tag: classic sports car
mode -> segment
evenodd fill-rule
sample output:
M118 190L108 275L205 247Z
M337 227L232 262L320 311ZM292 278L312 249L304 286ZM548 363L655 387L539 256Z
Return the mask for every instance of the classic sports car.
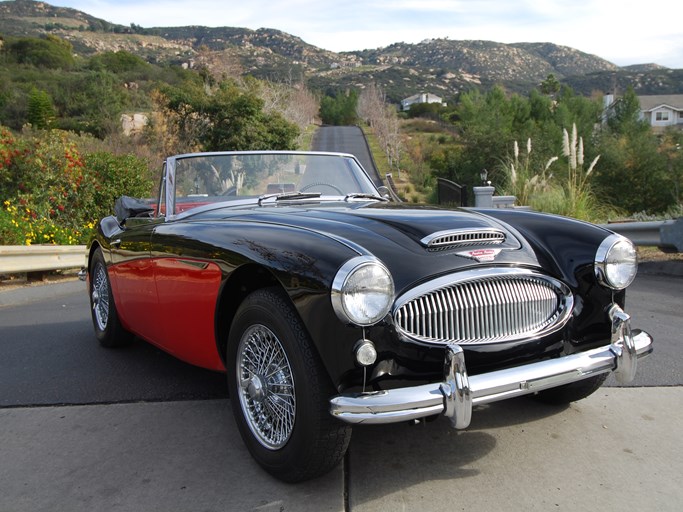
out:
M636 251L628 240L602 228L566 218L512 209L445 209L392 202L376 187L354 157L346 154L289 152L223 152L177 155L165 160L157 201L118 200L115 215L102 220L88 248L87 278L96 337L103 346L114 347L139 336L188 363L226 373L236 424L250 452L262 467L284 481L299 481L317 476L333 468L345 454L353 424L379 424L447 416L457 429L468 427L474 406L530 393L547 402L570 402L591 395L612 371L624 383L635 377L637 360L651 351L652 339L646 332L631 330L629 316L624 313L625 290L637 271Z

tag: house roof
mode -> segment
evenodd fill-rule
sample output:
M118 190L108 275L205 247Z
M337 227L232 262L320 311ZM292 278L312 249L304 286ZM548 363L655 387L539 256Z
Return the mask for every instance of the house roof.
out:
M663 106L669 107L674 110L683 110L683 94L681 95L660 95L638 96L640 106L642 111L651 111Z
M442 101L442 98L434 94L430 93L420 93L411 96L402 100L402 103L419 101L424 95L429 102L429 100L436 101Z

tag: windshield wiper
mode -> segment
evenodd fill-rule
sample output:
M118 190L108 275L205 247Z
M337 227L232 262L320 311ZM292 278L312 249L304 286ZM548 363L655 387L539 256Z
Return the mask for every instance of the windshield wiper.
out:
M368 193L350 193L345 196L344 200L347 201L350 199L354 199L358 198L365 199L372 199L380 201L388 201L388 199L387 198L372 194Z
M295 200L302 199L319 198L322 194L319 192L301 192L295 191L293 192L279 193L269 194L263 195L258 198L258 205L261 206L263 201L274 198L275 201L286 200Z

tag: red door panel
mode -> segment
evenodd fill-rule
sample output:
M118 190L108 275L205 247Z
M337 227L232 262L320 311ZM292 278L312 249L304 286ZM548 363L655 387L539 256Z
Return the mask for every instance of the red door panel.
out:
M126 329L153 343L158 344L162 338L162 330L159 306L154 280L153 263L149 258L138 258L115 264L108 268L113 287L116 306L121 322Z
M217 350L214 331L216 302L222 277L221 269L214 263L182 258L159 258L154 260L154 270L160 315L162 319L163 330L161 341L154 341L162 348L182 360L208 369L223 370L223 365Z

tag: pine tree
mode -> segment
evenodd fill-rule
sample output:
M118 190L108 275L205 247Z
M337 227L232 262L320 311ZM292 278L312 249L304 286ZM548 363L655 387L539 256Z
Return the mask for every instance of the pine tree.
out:
M55 118L55 112L52 100L47 92L33 88L29 94L28 103L28 121L34 128L41 129L47 129L51 127Z

